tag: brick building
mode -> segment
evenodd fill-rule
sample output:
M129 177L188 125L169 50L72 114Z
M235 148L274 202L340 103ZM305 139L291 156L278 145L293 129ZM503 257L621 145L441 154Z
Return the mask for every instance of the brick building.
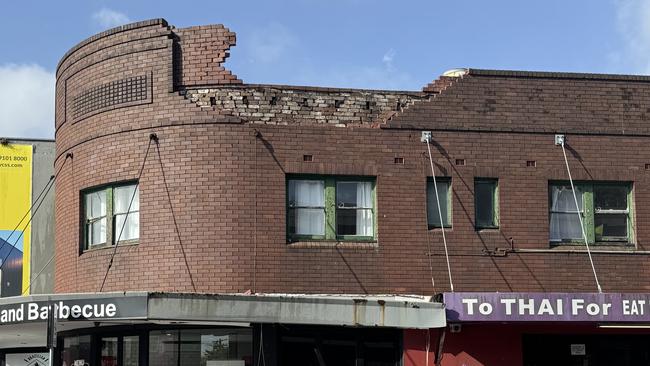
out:
M644 156L650 113L650 77L640 76L552 73L461 69L447 73L417 92L245 84L224 66L236 35L220 25L176 29L160 19L125 25L83 40L63 57L57 69L56 134L56 248L55 300L103 305L104 298L125 306L117 318L89 314L59 325L57 363L69 365L78 359L122 365L223 364L304 364L441 365L632 364L650 360L643 344L650 334L639 327L650 325L647 269L650 208L649 160ZM432 297L447 304L446 328L441 306Z

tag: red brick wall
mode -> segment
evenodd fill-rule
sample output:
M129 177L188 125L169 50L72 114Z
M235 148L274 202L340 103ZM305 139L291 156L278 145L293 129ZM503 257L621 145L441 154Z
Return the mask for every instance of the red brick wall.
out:
M231 32L222 25L206 25L174 30L179 38L177 45L177 67L179 84L183 86L193 86L221 84L242 84L240 80L222 65L229 55L228 51L230 47L235 46L235 33Z
M594 80L495 78L470 74L428 101L419 101L380 127L329 124L271 125L248 119L244 124L235 112L200 107L180 94L186 81L220 83L228 73L221 64L235 35L220 27L198 27L190 31L170 29L164 21L150 21L111 31L82 43L62 61L57 74L57 169L62 166L66 152L73 152L56 183L56 292L98 291L113 249L96 250L80 254L80 191L93 186L137 178L152 133L159 135L161 160L152 146L140 183L141 229L139 245L119 247L104 290L142 290L234 292L252 289L261 292L353 293L403 293L430 294L449 290L440 230L427 230L425 198L429 163L418 129L434 130L433 156L438 170L453 178L453 227L447 234L452 272L457 291L595 291L595 286L586 254L562 251L535 253L512 253L504 257L485 255L485 251L509 246L512 237L517 248L548 249L548 180L566 179L561 149L553 145L553 133L560 128L583 133L568 135L568 144L577 153L568 155L575 179L634 181L637 249L647 249L650 194L646 163L644 125L629 119L637 115L612 102L612 110L600 107L616 87ZM286 175L295 173L367 175L377 178L378 239L376 244L287 243L285 229ZM594 261L605 291L626 292L649 291L650 273L643 268L649 257L643 253L594 253ZM105 106L82 118L73 118L74 101L90 89L103 86L136 75L150 75L149 93L141 100ZM499 177L501 229L477 233L474 229L473 177ZM186 72L192 60L179 61L175 49L199 28L229 36L213 40L217 62L196 61L203 73ZM586 111L575 111L550 97L563 88L574 102L591 98ZM162 162L183 246L196 289L192 288L185 260L176 232L161 168ZM634 101L650 91L650 83L615 81L636 91ZM638 135L612 137L622 120ZM516 95L517 87L542 96L547 104ZM313 155L313 162L303 162L303 154ZM431 286L430 257L436 286ZM604 122L617 112L617 123ZM526 160L536 160L536 167L526 167ZM466 166L455 165L456 159L465 159ZM395 157L404 157L404 164L395 164Z

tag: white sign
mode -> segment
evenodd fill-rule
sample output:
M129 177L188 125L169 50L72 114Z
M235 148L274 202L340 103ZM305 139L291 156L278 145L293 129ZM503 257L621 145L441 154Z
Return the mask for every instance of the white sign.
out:
M586 348L585 344L571 344L571 355L574 356L582 356L586 355Z
M49 366L49 357L48 353L20 353L18 354L6 354L5 361L7 366Z

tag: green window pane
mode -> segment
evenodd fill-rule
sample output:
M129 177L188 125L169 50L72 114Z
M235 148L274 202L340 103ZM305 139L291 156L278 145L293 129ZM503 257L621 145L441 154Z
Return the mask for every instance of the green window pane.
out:
M360 178L340 176L315 176L311 177L297 177L287 180L287 234L289 242L302 239L309 240L367 240L375 237L375 203L374 180L367 178Z
M570 185L565 182L549 184L549 198L550 240L557 242L584 242L579 218L581 217L584 225L584 235L590 243L624 242L630 244L633 240L633 231L631 221L630 184L626 182L574 182L578 202L578 215Z
M437 182L438 194L440 209L443 219L443 223L445 227L450 227L450 207L449 203L450 181L448 180L438 180ZM435 191L434 187L434 183L432 180L427 183L427 214L429 227L442 227L439 215Z
M476 226L479 228L497 227L496 214L496 188L497 184L496 181L475 181L475 200Z

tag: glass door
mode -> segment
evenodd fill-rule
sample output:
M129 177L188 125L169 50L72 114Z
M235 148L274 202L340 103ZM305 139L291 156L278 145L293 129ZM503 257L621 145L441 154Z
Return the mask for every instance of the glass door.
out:
M129 336L102 336L99 340L100 355L99 366L140 366L140 337L137 335L131 335Z
M101 341L101 353L100 366L118 366L118 337L102 337L100 343Z
M139 336L124 336L122 339L122 361L121 366L139 366L140 352L140 347Z

